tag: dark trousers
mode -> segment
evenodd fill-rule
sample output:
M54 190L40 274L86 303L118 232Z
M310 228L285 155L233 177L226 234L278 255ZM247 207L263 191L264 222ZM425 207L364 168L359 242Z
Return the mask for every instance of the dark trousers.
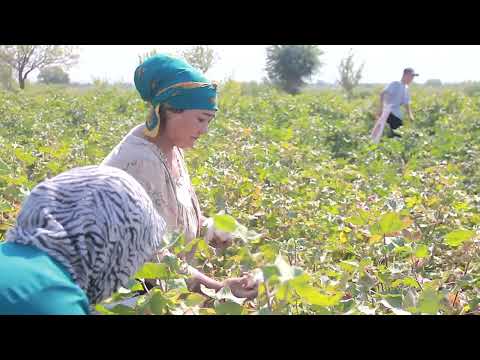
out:
M399 127L403 125L403 121L392 113L390 113L390 114L386 122L387 122L392 130L398 129Z

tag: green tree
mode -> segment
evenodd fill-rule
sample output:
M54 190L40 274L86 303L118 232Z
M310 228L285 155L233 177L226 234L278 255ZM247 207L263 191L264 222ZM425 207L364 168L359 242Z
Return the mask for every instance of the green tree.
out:
M349 53L344 59L342 59L338 68L340 79L338 82L345 91L350 99L353 95L353 91L355 87L357 87L362 77L363 67L364 69L364 64L361 65L355 70L354 54L351 49Z
M76 53L76 46L47 45L0 45L0 62L7 63L16 71L20 88L24 89L25 85L25 81L30 73L34 70L41 70L46 67L55 65L68 68L76 63L79 57Z
M198 69L204 73L207 73L219 59L218 53L208 46L198 45L188 49L179 52L179 56L183 57L187 62Z
M159 54L159 50L155 49L153 49L149 51L138 55L138 64L141 65L144 61L153 56L157 54Z
M47 84L67 84L70 82L69 75L61 67L57 66L52 67L45 68L40 71L40 73L37 78L39 82Z
M323 53L316 45L275 45L267 47L267 54L266 69L269 79L275 84L279 86L287 92L291 94L296 94L300 92L301 87L305 85L305 79L309 78L317 72L323 64L321 62L319 58Z
M214 50L207 46L193 46L195 47L181 51L177 51L175 54L166 52L171 56L175 57L179 57L185 59L188 63L197 68L204 73L211 69L212 67L219 58L219 56ZM138 55L138 59L139 65L143 63L146 59L161 53L158 49L153 49L149 51Z
M438 87L442 86L442 83L440 79L428 79L425 83L426 86Z

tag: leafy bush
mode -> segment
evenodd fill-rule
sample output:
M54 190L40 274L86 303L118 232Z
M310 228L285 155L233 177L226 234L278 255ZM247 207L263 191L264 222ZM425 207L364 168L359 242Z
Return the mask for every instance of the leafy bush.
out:
M161 285L140 299L136 305L108 307L108 303L131 297L140 284L133 283L96 308L102 313L185 314L455 314L478 313L479 291L478 225L480 220L480 123L479 98L466 96L459 91L446 91L439 96L417 88L413 93L414 122L406 122L401 140L385 138L377 145L371 143L368 136L374 121L370 110L379 95L348 101L337 93L329 91L291 96L267 88L250 95L241 84L230 82L222 85L219 113L208 134L186 155L192 179L206 215L214 215L224 211L228 216L218 218L234 230L238 241L223 254L216 254L201 240L197 240L197 261L204 272L219 279L251 271L260 280L259 297L254 302L235 298L227 289L207 296L189 293L174 258L161 265L147 265L139 271L161 279ZM40 93L33 85L23 94L0 91L0 235L12 225L23 198L34 185L45 178L76 166L99 163L132 127L144 120L145 105L133 91L107 86L100 86L80 91L45 86ZM184 249L181 236L171 247L174 253Z

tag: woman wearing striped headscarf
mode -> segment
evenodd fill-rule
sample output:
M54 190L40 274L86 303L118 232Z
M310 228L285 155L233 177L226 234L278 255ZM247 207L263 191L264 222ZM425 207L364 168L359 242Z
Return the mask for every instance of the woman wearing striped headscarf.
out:
M152 105L146 123L133 128L104 160L102 164L117 167L126 171L142 184L152 200L157 210L166 220L168 231L183 231L187 243L193 239L201 236L201 229L206 227L205 238L213 246L223 248L231 244L231 236L214 228L213 221L204 217L201 212L198 200L190 180L183 154L183 149L192 148L197 139L208 131L208 127L218 109L216 104L217 88L198 71L183 60L166 55L157 55L148 59L136 69L134 77L135 85L143 100ZM194 251L186 255L186 260L191 264ZM215 287L220 284L210 284Z
M124 286L142 264L150 259L157 250L162 248L162 238L166 226L165 222L157 213L147 193L130 175L118 169L105 166L91 166L71 170L41 183L34 188L23 204L15 225L6 235L6 241L0 245L0 314L88 314L90 305L95 304L111 296L120 286Z

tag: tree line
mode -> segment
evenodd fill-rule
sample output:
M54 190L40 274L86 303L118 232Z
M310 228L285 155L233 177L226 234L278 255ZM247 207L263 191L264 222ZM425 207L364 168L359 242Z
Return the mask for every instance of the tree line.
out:
M70 84L68 69L77 64L79 58L78 47L74 46L48 45L0 45L0 84L3 88L11 89L16 81L20 89L24 89L28 77L34 69L39 71L37 78L38 82L49 84ZM266 64L265 68L267 75L264 82L277 87L291 94L298 94L307 83L324 65L320 58L325 54L317 45L273 45L266 48ZM343 58L338 66L338 79L337 84L342 87L348 97L353 97L355 88L360 84L365 64L356 65L355 56L351 48L347 55ZM198 45L185 50L179 51L171 54L183 58L206 74L221 58L210 46ZM146 58L160 52L154 49L144 54L138 55L139 64ZM433 87L443 85L439 79L430 79L424 84Z

